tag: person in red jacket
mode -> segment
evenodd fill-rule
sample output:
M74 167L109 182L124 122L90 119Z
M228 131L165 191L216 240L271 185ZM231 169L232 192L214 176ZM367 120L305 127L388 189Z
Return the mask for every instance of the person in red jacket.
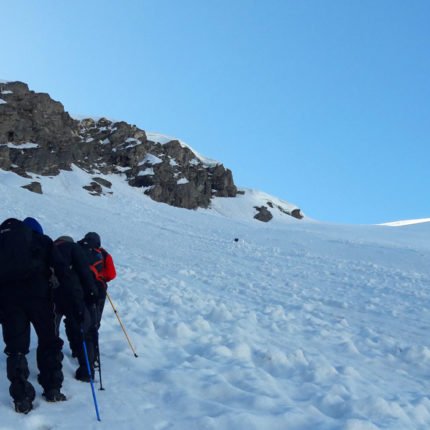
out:
M93 329L95 352L94 362L90 364L91 368L100 369L100 359L99 338L98 331L100 327L101 320L107 294L108 283L116 277L116 269L112 257L105 249L101 247L101 240L99 235L94 232L88 232L78 243L82 248L87 258L87 262L92 273L98 290L97 299L96 303L92 306L94 326Z
M112 256L103 248L101 246L101 240L99 235L94 232L88 232L78 243L82 247L86 254L89 266L92 272L98 288L97 313L97 325L99 328L105 303L108 285L106 284L116 278L116 271Z

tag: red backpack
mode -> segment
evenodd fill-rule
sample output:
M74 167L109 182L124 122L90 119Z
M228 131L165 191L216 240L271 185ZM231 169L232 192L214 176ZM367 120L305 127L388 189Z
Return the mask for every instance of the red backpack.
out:
M104 284L113 280L116 276L116 270L111 256L105 249L101 248L88 248L84 247L89 260L89 266L96 280Z

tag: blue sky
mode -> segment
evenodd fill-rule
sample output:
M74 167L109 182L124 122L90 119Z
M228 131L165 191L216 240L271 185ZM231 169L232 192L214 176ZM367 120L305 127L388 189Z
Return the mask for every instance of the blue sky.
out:
M144 129L178 137L205 156L216 159L232 170L237 185L262 190L299 205L306 214L319 220L346 223L376 223L401 219L430 217L430 25L430 2L426 0L195 0L94 0L66 2L13 0L2 2L0 32L2 42L0 79L26 81L34 91L47 92L73 114L86 114L124 120Z

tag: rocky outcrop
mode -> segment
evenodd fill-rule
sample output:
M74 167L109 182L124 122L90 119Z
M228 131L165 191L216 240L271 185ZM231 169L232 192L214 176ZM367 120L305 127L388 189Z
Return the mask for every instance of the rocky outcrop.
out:
M297 209L292 210L290 214L293 217L297 219L303 219L304 217L299 208L295 208Z
M21 170L47 175L58 174L60 169L70 169L71 161L73 157L74 144L78 143L79 139L77 131L78 127L78 122L72 119L64 110L62 104L51 99L47 94L35 93L29 90L26 84L18 82L0 84L0 96L6 103L0 104L0 131L1 159L0 164L3 169Z
M233 197L246 192L238 191L234 183L232 172L219 163L207 161L196 155L189 147L177 140L162 139L123 121L111 121L105 118L76 120L67 113L60 102L52 100L49 95L32 91L22 82L0 83L0 169L12 171L31 180L23 187L35 193L43 193L40 182L30 182L35 175L56 176L63 170L70 170L74 164L89 173L92 178L83 187L90 195L99 196L112 193L110 182L98 176L102 174L121 174L131 186L140 188L155 201L190 209L209 206L213 197ZM265 200L257 203L255 219L265 222L272 220L274 210L299 219L303 216L298 208Z
M302 213L301 212L300 208L295 208L288 210L284 208L280 205L275 204L271 201L267 201L268 206L273 209L277 209L281 212L285 214L293 217L297 219L303 219L304 217Z
M259 207L255 207L256 211L257 209L257 214L253 217L256 219L263 222L267 222L271 220L273 217L272 213L270 212L266 206L263 206Z
M157 201L180 207L188 208L207 207L212 197L235 197L237 192L233 179L232 172L221 164L208 165L194 154L192 150L175 140L162 144L148 139L145 131L125 122L114 122L104 118L77 120L70 117L61 103L51 99L49 95L31 91L25 83L19 82L0 83L0 169L11 170L23 176L28 176L26 172L42 175L56 176L61 170L70 170L73 164L92 174L100 173L104 174L115 173L124 175L131 186L143 188L145 193ZM93 182L84 187L93 195L100 195L107 185L93 178Z
M22 186L22 188L26 189L35 193L42 194L42 187L40 183L35 181L36 182L32 182L29 184Z

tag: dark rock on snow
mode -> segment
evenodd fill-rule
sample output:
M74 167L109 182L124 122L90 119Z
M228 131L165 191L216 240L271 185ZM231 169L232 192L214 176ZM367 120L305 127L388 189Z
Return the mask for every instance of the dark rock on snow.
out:
M27 189L30 191L35 192L33 193L43 194L42 191L42 187L40 183L38 182L30 182L32 183L22 186L22 188Z
M73 164L92 174L123 174L130 185L143 188L145 193L154 200L175 206L187 208L208 207L212 197L235 197L238 192L233 180L232 172L221 164L211 165L204 164L192 151L176 140L163 144L148 140L145 131L123 121L114 122L105 118L76 120L67 113L61 103L53 100L48 94L32 92L25 83L19 82L0 83L0 97L5 103L0 103L0 169L9 170L28 178L27 172L42 175L57 175L62 170L70 170ZM93 181L84 188L94 195L99 195L111 187L111 183L102 178L94 176ZM255 217L264 221L270 219L271 213L263 206ZM40 183L34 182L24 187L34 192L42 192Z
M259 207L255 207L256 211L257 209L257 214L253 217L256 219L263 222L267 222L271 220L273 217L272 213L270 212L266 206L263 206Z

